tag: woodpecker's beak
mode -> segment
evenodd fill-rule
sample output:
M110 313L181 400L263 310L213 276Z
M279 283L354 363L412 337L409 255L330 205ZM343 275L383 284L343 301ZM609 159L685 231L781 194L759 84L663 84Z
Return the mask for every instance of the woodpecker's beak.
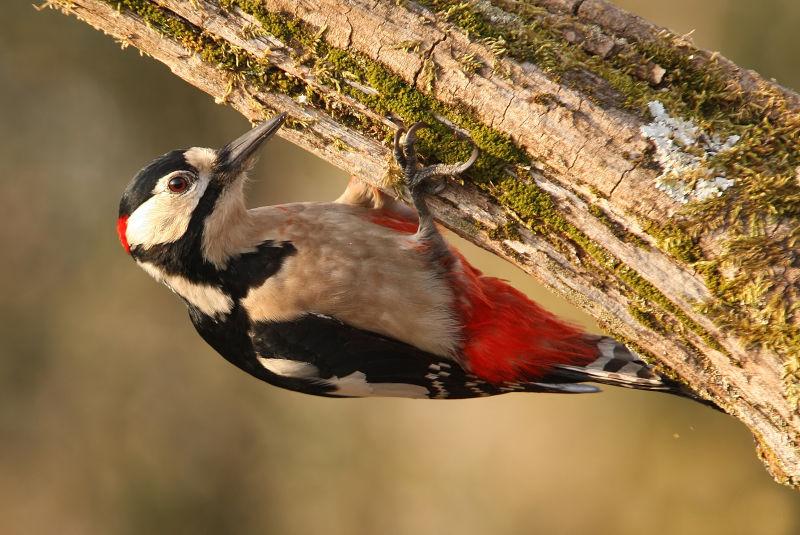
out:
M217 152L216 174L228 183L238 177L251 164L253 157L260 146L274 135L286 120L287 114L284 112L275 117L260 124L251 130L225 146Z

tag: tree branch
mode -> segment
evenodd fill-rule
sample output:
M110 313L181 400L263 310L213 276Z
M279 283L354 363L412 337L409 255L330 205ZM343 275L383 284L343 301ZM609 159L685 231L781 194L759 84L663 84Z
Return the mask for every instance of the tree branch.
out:
M287 111L292 118L282 137L373 184L389 189L395 176L389 148L394 120L424 120L433 126L421 135L421 150L430 162L464 160L471 146L453 137L453 128L468 132L482 152L466 184L452 184L430 202L438 219L453 231L513 263L594 316L609 331L744 422L756 436L761 457L777 481L800 486L800 312L798 242L800 238L800 185L796 174L800 158L800 101L797 95L601 0L494 0L397 2L368 0L51 0L51 4L168 65L174 73L255 121L277 111Z

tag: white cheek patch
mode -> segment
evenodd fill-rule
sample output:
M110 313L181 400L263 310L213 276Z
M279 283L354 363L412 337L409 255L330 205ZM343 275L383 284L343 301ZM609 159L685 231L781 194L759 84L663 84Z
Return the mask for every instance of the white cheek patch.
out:
M234 305L232 298L226 294L218 287L192 282L182 276L167 274L153 264L146 262L138 262L143 269L158 281L163 283L173 291L185 299L204 314L213 317L217 317L231 313Z
M142 204L132 213L127 222L126 237L131 247L140 246L146 249L154 245L175 242L183 236L188 228L193 213L208 186L208 177L201 176L189 191L179 195L168 192L166 185L172 174L161 179L154 188L152 197Z

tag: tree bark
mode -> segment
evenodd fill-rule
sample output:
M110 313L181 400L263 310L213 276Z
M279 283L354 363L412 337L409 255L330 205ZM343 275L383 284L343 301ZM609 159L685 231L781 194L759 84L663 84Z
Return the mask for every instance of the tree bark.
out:
M740 420L754 432L760 456L777 482L800 486L800 315L798 243L800 236L800 187L797 170L800 147L800 100L797 95L601 0L471 0L467 2L350 0L50 0L53 5L168 65L177 75L256 121L277 111L287 111L292 119L279 135L374 185L390 189L395 175L388 143L396 121L426 120L433 127L420 142L429 161L455 161L469 152L469 143L453 141L452 129L468 133L483 153L464 183L452 183L430 201L437 219L456 233L513 263L592 315L610 332Z

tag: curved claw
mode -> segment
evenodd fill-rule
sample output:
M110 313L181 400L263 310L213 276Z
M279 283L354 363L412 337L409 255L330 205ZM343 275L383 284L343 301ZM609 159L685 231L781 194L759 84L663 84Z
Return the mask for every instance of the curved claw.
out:
M406 158L403 149L400 144L402 139L403 134L405 133L405 129L401 127L397 127L399 128L395 131L393 143L393 151L394 157L397 162L401 168L405 168L407 164Z
M418 160L415 148L415 143L417 139L416 132L421 129L429 126L423 122L416 122L406 130L400 126L395 133L393 147L394 157L402 169L407 187L411 190L417 190L420 186L431 178L445 176L456 176L464 172L474 164L479 154L478 148L473 144L473 149L469 159L463 163L451 164L435 164L421 169L417 169ZM428 190L432 192L438 192L445 188L443 184Z
M440 192L445 186L446 182L434 183L428 179L436 176L459 175L471 167L478 157L478 148L473 144L473 149L469 159L465 162L456 164L437 164L417 169L417 154L414 146L416 139L416 133L419 129L427 127L426 123L416 122L406 132L401 125L395 133L393 148L395 157L402 170L406 186L411 194L411 199L417 211L419 218L419 225L415 235L417 239L425 243L429 255L438 262L443 262L445 258L450 258L452 254L446 242L437 229L433 217L425 199L426 194L434 194Z
M423 122L416 122L407 130L404 145L405 150L414 150L414 144L416 140L416 132L422 128L426 128L429 126Z
M415 147L416 139L417 141L416 132L420 129L428 126L422 122L416 122L406 131L402 146L403 152L405 157L404 172L407 181L411 181L413 176L416 172L418 160Z
M473 148L470 156L467 161L457 166L452 172L453 175L459 175L467 170L476 162L479 155L479 151L478 147L473 144Z
M477 147L473 147L473 149L469 159L463 163L451 164L437 164L426 167L419 171L420 181L431 178L443 176L457 176L470 168L474 163L476 161L479 154Z

